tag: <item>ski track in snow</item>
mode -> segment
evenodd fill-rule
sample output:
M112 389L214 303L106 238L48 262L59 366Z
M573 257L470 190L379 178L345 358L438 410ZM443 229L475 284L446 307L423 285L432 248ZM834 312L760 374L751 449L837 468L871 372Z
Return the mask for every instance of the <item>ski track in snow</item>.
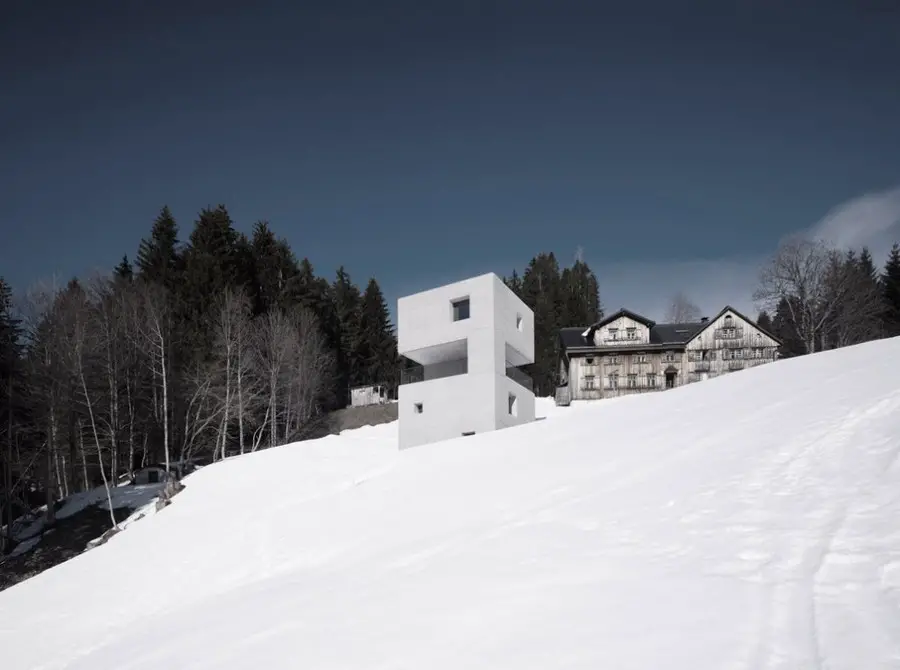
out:
M547 407L548 421L397 453L395 423L228 460L199 472L169 508L132 526L102 547L0 594L0 645L5 651L3 670L147 670L161 667L210 668L515 668L519 670L558 668L785 670L897 670L900 661L900 338L770 365L668 392L563 408Z

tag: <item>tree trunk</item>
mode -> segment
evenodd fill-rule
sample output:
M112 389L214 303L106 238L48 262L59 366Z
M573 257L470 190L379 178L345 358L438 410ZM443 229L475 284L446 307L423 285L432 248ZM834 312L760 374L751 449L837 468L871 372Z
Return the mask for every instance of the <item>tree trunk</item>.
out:
M126 398L129 414L128 419L129 423L128 434L129 458L128 456L127 472L129 477L133 477L134 471L135 442L134 427L135 422L134 407L131 391L131 380L130 375L126 380Z
M117 527L111 495L109 480L106 473L106 468L104 464L101 446L92 403L89 395L82 366L80 376L81 388L84 395L85 402L88 412L89 419L97 453L99 466L104 485L108 503L111 522L113 528Z
M87 465L86 453L84 448L83 433L80 422L78 423L78 429L80 448L82 458L82 462L84 482L84 490L87 491L91 489Z

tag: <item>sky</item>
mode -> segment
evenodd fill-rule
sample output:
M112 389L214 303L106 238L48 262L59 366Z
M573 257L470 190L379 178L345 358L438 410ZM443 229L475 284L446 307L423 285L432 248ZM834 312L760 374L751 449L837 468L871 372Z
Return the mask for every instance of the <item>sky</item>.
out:
M9 0L0 15L0 272L19 289L41 279L108 270L136 249L162 205L170 205L186 238L200 208L223 203L243 232L262 219L329 279L342 264L359 284L376 276L393 308L399 296L485 272L507 275L543 251L554 251L563 265L572 263L579 249L598 276L607 312L624 306L660 319L672 294L683 290L710 315L727 303L748 310L759 267L787 234L815 230L844 245L871 245L879 263L900 231L900 7L889 0L765 2L535 2L309 0L305 2L94 1L86 2Z

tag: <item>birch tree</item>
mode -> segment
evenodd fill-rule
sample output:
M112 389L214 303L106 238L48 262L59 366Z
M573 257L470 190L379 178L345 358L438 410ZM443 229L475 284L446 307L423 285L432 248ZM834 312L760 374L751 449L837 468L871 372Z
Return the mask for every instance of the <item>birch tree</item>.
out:
M161 286L145 282L142 286L141 316L139 336L146 349L154 382L158 385L161 405L160 414L163 431L164 462L167 475L166 496L171 495L179 488L173 479L171 466L170 423L170 410L169 403L171 378L170 363L170 305L167 291Z
M284 380L287 374L293 351L293 335L291 323L283 311L274 309L257 319L258 326L255 333L255 359L259 377L264 381L267 400L267 408L269 447L277 446L279 433L278 428L280 420L285 417L281 407L286 393Z
M222 409L221 424L217 443L220 457L225 458L230 424L236 420L240 453L244 453L244 424L247 412L251 406L248 401L252 395L249 382L252 359L251 348L251 303L245 293L227 287L219 297L216 307L214 362L213 375L222 393Z
M86 293L79 287L73 287L65 294L64 315L65 347L69 373L76 379L76 384L87 418L107 499L112 528L117 527L110 486L110 481L104 461L102 444L100 434L100 403L88 381L88 376L97 364L98 353L105 350L103 323L97 305L92 305ZM82 440L83 435L79 424L78 432L83 457L87 460Z

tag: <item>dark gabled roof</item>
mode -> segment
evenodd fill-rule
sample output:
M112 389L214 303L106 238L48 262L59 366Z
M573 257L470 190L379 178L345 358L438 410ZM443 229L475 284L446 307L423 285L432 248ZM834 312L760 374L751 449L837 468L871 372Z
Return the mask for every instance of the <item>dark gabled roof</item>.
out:
M783 343L780 338L760 326L753 320L747 317L736 309L729 305L726 305L718 314L707 322L703 324L703 328L697 331L694 336L698 335L727 312L731 312L738 317L758 330L774 340L781 346Z
M691 322L687 323L672 323L658 324L650 329L650 342L654 344L674 344L681 345L686 344L696 336L700 332L705 329L708 324L704 322Z
M592 329L600 328L623 316L625 316L646 326L651 329L655 324L655 322L641 315L621 307L617 312L616 312L604 318L591 326Z
M581 347L594 347L593 343L585 340L583 333L588 329L585 327L568 327L560 329L559 336L561 344L565 349L569 349Z
M610 346L596 347L592 341L583 337L586 332L590 335L599 328L622 316L626 316L649 327L650 336L649 347L658 348L670 345L676 347L685 345L704 331L728 311L753 326L780 344L781 340L729 305L727 305L714 318L699 322L677 323L656 323L636 313L624 308L588 327L570 327L561 329L559 335L560 343L564 350L609 351L616 349L629 349L647 347L648 345L630 344L624 341L619 346Z
M591 340L584 337L585 332L593 333L599 326L581 327L569 327L560 329L559 338L562 348L569 351L580 349L592 351L611 351L615 349L626 350L648 348L657 349L667 345L676 346L683 346L705 327L705 323L698 322L681 324L655 324L650 327L650 338L649 343L633 343L623 340L615 346L606 345L598 347Z

